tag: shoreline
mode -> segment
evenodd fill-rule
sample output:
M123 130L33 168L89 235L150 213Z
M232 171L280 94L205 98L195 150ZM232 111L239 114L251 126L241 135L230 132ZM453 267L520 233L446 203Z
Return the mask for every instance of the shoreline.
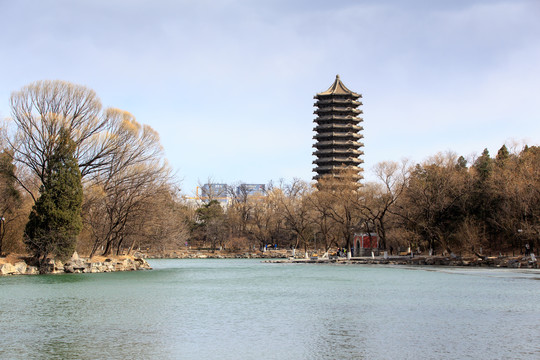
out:
M401 265L424 266L459 266L505 268L517 268L540 269L537 259L533 261L531 257L522 255L518 256L497 256L480 258L476 256L437 256L415 255L415 257L394 255L386 258L382 256L368 257L353 257L349 260L344 257L332 257L328 258L312 257L308 259L299 256L293 257L291 250L282 249L276 250L271 249L265 252L257 251L221 251L217 250L213 252L210 250L172 250L156 254L139 254L147 259L259 259L263 262L270 263L290 263L356 265Z
M113 256L109 257L97 256L91 258L79 257L75 252L71 259L65 262L59 260L49 259L41 270L37 266L29 265L27 257L21 256L11 256L6 258L2 258L3 262L0 265L0 276L23 275L54 274L85 273L98 273L128 271L148 270L152 269L146 260L139 256Z
M110 257L96 256L92 258L79 257L76 253L71 259L65 262L49 259L41 273L42 274L96 273L127 271L152 270L152 266L144 259L260 259L263 263L286 264L319 264L352 265L431 266L504 268L519 269L540 269L537 259L532 260L530 256L504 256L479 258L474 256L464 257L434 256L390 256L386 258L381 256L373 257L353 257L349 259L342 257L321 258L313 257L308 259L291 257L287 250L275 250L264 252L218 252L196 251L174 252L166 254L145 254L137 253L132 256L118 256ZM36 275L41 274L37 266L28 265L26 257L13 255L7 258L0 258L0 276L21 275Z
M513 256L487 257L483 259L476 257L454 257L432 256L417 256L413 257L403 256L392 256L385 259L384 257L352 257L350 260L346 258L332 258L328 259L318 258L303 259L297 258L264 260L263 262L269 263L322 264L357 265L395 265L418 266L440 266L463 267L513 268L536 269L540 268L537 260L533 261L530 256Z

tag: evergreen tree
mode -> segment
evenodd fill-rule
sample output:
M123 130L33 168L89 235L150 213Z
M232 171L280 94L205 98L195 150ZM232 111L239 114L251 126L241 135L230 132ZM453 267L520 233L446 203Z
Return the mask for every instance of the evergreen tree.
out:
M508 159L510 158L510 154L505 144L499 150L496 157L496 165L502 168L503 167L506 165Z
M466 170L467 168L467 160L462 156L461 156L457 159L456 168L458 170Z
M76 147L67 130L62 128L58 135L58 141L45 172L46 176L40 190L41 195L34 205L25 229L25 243L27 247L42 264L49 254L64 259L70 256L75 249L77 236L82 228L81 210L83 195L81 180L81 175L75 155Z
M0 152L0 256L4 253L5 250L3 246L5 234L6 234L6 223L13 219L15 210L20 206L21 200L21 196L16 187L15 174L15 166L13 163L13 157L11 152L3 150L5 151Z
M484 182L485 181L489 178L492 173L493 167L493 161L490 156L487 148L483 150L482 154L476 161L474 165L474 167L478 173L478 175L480 179L480 181Z

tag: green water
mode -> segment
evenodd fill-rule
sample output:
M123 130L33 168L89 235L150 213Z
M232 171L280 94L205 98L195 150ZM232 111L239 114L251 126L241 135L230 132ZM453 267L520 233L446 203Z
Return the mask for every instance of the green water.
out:
M540 272L519 270L430 268L291 264L268 264L253 260L149 260L155 270L120 273L0 277L0 359L380 359L540 359Z

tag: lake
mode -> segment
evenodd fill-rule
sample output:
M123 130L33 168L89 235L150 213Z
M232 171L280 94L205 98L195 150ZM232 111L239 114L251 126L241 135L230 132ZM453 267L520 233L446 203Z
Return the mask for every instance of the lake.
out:
M120 273L47 275L0 277L0 359L540 359L540 270L431 267L404 267L321 264L271 264L253 260L186 259L182 260L148 260L155 270Z

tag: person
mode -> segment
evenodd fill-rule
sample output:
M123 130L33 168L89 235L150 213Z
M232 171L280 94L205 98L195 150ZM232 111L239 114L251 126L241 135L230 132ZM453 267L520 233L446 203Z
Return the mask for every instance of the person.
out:
M390 255L393 255L393 246L390 246Z
M525 246L525 256L528 256L530 253L530 247L529 243L526 243Z

